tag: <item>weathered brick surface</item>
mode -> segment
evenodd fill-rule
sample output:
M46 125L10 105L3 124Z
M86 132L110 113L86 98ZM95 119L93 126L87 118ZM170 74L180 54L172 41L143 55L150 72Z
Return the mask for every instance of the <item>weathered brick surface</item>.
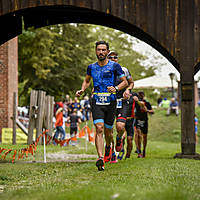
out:
M2 128L6 128L7 127L11 128L12 126L12 120L9 118L12 116L13 102L13 92L17 92L18 90L18 42L17 38L15 38L5 43L1 46L0 47L0 60L3 64L3 66L0 62L0 143L2 139Z

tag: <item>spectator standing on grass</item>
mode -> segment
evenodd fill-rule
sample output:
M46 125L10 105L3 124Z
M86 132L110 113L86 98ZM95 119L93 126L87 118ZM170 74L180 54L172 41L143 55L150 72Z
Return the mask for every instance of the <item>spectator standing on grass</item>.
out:
M72 112L72 105L73 101L71 97L69 100L68 107L68 117Z
M64 117L67 117L69 114L69 108L70 96L67 94L63 102L63 113Z
M81 122L81 121L80 117L77 115L77 111L75 108L72 113L73 114L69 114L71 115L67 117L67 122L71 123L70 124L70 136L71 138L76 136L77 134L78 128L78 124L82 123Z
M53 138L54 140L57 139L58 139L60 132L61 134L61 140L64 140L65 138L65 130L63 128L63 103L61 102L57 102L55 105L55 116L56 120L55 125L56 130L55 134Z
M136 125L135 141L137 149L138 157L139 158L145 157L146 155L147 138L148 130L148 114L153 114L154 112L150 103L145 99L145 95L143 91L139 91L141 92L138 92L138 96L140 104L140 106L137 103L136 106L136 111L135 115L136 119L135 127ZM143 139L143 152L141 152L141 145ZM141 107L141 104L142 105L144 106Z
M168 108L170 103L170 101L166 98L165 98L162 100L161 107L166 108Z
M77 112L78 111L82 108L81 107L80 103L77 97L75 97L74 100L71 105L72 111L72 113L75 108Z
M90 120L90 116L91 108L89 98L90 97L86 96L84 97L85 101L84 104L83 108L84 106L84 111L86 119L86 120Z
M80 100L81 110L80 108L81 114L82 119L81 117L82 122L83 121L86 121L85 110L84 110L85 96L84 98Z
M163 97L161 95L157 100L157 106L160 107L161 107L163 99Z

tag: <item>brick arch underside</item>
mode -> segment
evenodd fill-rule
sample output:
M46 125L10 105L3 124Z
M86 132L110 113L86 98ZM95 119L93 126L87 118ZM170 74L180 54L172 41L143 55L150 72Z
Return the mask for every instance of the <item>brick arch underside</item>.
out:
M11 39L22 33L22 25L26 30L30 27L38 28L50 25L66 23L83 23L90 24L101 25L116 29L122 31L143 41L153 47L171 62L174 67L179 71L179 64L175 58L171 55L167 49L160 45L160 43L153 38L135 25L128 22L110 14L107 14L103 12L99 12L95 10L83 8L72 6L41 6L37 7L29 8L19 10L15 12L10 13L0 16L0 21L1 27L4 27L2 34L1 32L0 44L2 44L10 39Z

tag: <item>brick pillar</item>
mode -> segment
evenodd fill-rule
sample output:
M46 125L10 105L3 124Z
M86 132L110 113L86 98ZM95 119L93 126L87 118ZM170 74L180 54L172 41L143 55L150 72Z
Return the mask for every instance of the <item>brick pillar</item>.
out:
M12 112L13 106L13 92L18 92L18 41L17 37L0 46L0 142L2 142L2 128L12 128L12 120L9 118L12 116L13 110Z

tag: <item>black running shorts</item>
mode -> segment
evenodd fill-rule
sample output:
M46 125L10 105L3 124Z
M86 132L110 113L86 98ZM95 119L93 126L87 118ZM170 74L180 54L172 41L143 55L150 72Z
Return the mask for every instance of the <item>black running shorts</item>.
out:
M140 129L143 134L147 134L148 132L148 120L142 120L136 119L136 124L135 124L137 129Z
M127 134L127 136L129 136L133 137L134 135L134 129L135 121L137 121L133 118L129 119L127 119L125 127Z
M115 118L116 112L116 101L111 101L109 105L96 105L96 101L93 97L92 102L92 115L94 124L99 123L99 122L104 123L104 126L111 129L113 126Z
M122 100L122 108L117 108L116 119L117 122L121 122L126 123L127 112L128 106L127 100Z

